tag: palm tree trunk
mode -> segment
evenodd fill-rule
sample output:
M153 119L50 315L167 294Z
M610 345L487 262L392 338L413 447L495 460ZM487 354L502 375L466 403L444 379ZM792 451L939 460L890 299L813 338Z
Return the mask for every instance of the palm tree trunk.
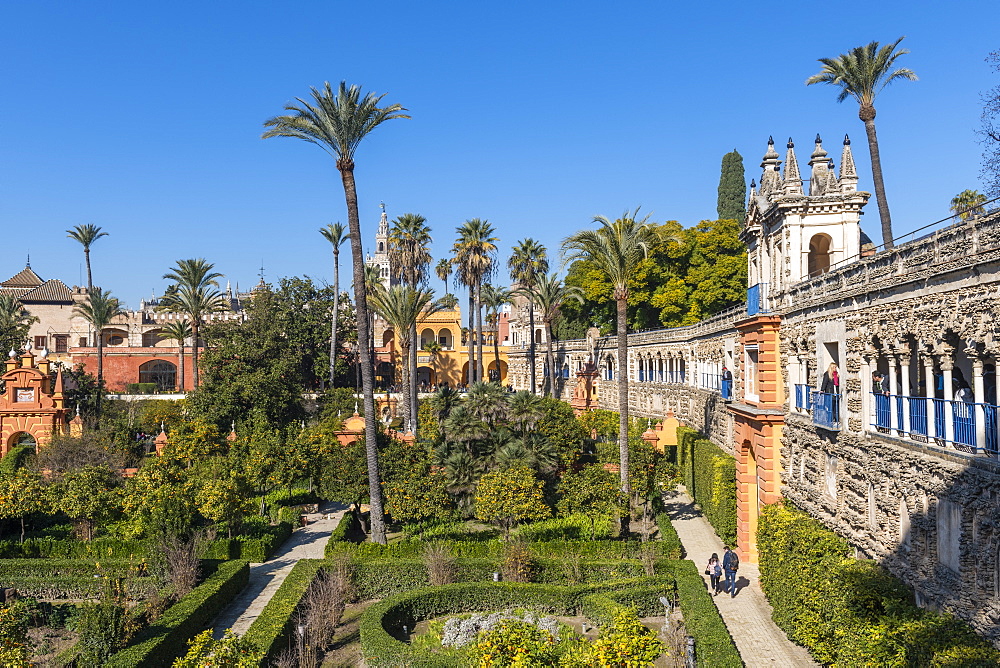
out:
M483 358L482 337L483 327L481 293L481 286L482 280L476 281L475 296L476 328L477 363L476 370L476 378L479 382L483 380Z
M365 445L369 484L371 541L385 545L386 536L382 495L377 451L376 416L374 397L374 373L371 350L367 344L372 341L370 334L369 313L364 276L364 261L355 181L353 171L353 163L342 164L338 161L345 193L348 215L359 342L364 341L366 345L359 346L365 423Z
M335 277L334 275L334 307L331 334L329 381L330 388L334 388L336 367L337 343L337 334L339 310L339 251L335 249L334 254Z
M617 299L617 361L616 365L620 420L619 425L620 469L621 488L625 499L630 503L631 493L629 478L628 421L628 384L627 361L627 301L625 297ZM620 536L627 537L629 530L629 522L630 508L627 508L620 519Z
M418 430L417 423L418 408L417 389L417 324L413 321L410 328L410 337L411 344L407 360L407 364L409 368L410 400L410 409L411 423L410 428L415 436Z
M412 392L409 360L410 350L412 346L406 342L404 338L400 336L400 369L402 397L402 408L403 424L401 430L405 434L413 420L412 411L411 392Z
M179 346L179 362L178 366L179 374L179 378L177 384L178 391L182 392L184 388L184 373L185 369L184 358L184 344L182 339Z
M879 210L884 248L888 250L894 248L890 212L887 202L880 159L880 155L874 120L874 108L870 118L864 119L872 166L873 181Z
M545 319L544 324L546 336L546 359L549 371L549 395L555 399L555 393L556 371L554 365L555 360L554 355L551 331L551 325L549 321Z
M196 314L192 314L192 336L193 340L192 351L192 363L193 385L193 389L197 389L199 385L198 351L199 343L199 318L193 316Z
M474 371L476 358L475 354L474 333L475 335L474 322L474 293L473 288L469 285L469 302L468 325L467 335L468 351L468 371L465 379L466 385L471 385L474 380Z
M529 323L529 349L528 353L529 359L530 386L532 394L537 394L536 379L535 341L534 330L534 315L533 304L530 300L528 303Z
M496 318L496 330L494 338L494 358L497 375L497 382L502 384L501 369L499 363L499 311L497 311Z
M87 247L84 248L85 254L85 262L87 270L88 280L87 284L88 290L88 294L90 294L93 288L92 283L92 278L90 256L90 249Z

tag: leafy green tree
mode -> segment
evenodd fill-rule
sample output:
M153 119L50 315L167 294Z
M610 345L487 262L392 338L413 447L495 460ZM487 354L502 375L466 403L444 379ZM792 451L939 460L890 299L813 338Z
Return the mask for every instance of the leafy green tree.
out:
M953 214L963 221L985 213L985 203L989 200L986 196L981 194L976 190L967 189L958 194L951 200L950 207Z
M432 471L426 474L415 474L398 481L385 483L386 509L396 522L418 522L431 519L440 520L447 519L454 510L455 503L446 490L446 477L443 471Z
M180 461L167 457L157 457L148 459L135 475L125 481L121 495L122 507L126 521L125 531L130 537L138 539L144 536L163 534L176 536L189 534L197 518L197 505L195 501L196 487L190 472Z
M686 321L699 321L730 307L745 302L747 271L746 246L738 239L742 223L731 219L721 219L717 221L703 221L687 232L690 243L687 271L684 281L689 295Z
M561 658L560 665L564 668L588 668L592 666L606 666L610 668L635 668L653 666L667 648L651 631L642 624L634 610L621 609L615 612L613 623L606 628L602 628L599 638L591 644L580 644L574 647Z
M225 466L225 460L219 459L209 463L200 472L195 499L200 515L217 524L225 522L229 538L233 537L240 525L244 516L253 509L253 502L251 488L245 473L233 467Z
M28 603L22 600L16 600L0 605L0 665L11 668L29 668L34 665L31 661L32 655L32 645L29 635L29 629L30 615Z
M877 40L834 58L819 58L823 66L821 71L806 80L806 85L825 83L841 88L836 101L841 102L852 96L859 104L859 117L865 124L872 165L873 179L879 208L884 246L887 250L893 248L893 236L889 208L887 203L875 125L876 112L873 99L888 85L897 80L917 80L916 74L908 68L894 68L896 59L910 52L906 49L896 49L903 37L881 48Z
M201 258L177 260L176 266L162 277L176 283L176 291L169 297L165 295L161 302L164 307L186 314L190 320L192 332L192 342L193 384L196 390L199 385L199 363L200 331L204 319L212 314L227 310L229 306L218 289L218 280L223 274L214 271L214 265Z
M53 506L74 520L81 529L84 539L88 541L93 539L96 526L113 515L120 505L118 490L121 483L121 478L118 472L106 466L86 466L66 473L56 482L49 486L50 499Z
M0 296L0 346L4 355L11 350L18 352L24 347L31 325L39 321L38 317L32 315L13 295L3 292Z
M293 113L272 117L263 124L269 128L261 138L280 137L297 138L319 146L336 159L337 168L341 175L348 212L359 342L368 342L371 335L356 185L354 173L356 151L363 139L377 127L388 120L409 118L401 104L378 107L384 95L367 94L362 97L361 88L341 82L336 93L327 81L322 89L311 88L312 103L297 98L298 105L287 104L285 110ZM374 374L371 349L362 344L359 353L366 420L367 463L371 504L372 538L376 543L386 543L376 445L377 419L374 401Z
M178 364L177 391L184 391L185 361L185 350L186 340L193 335L193 330L188 320L175 320L169 322L162 327L159 337L166 339L168 338L176 341L178 348Z
M626 505L614 475L606 470L600 465L593 465L582 468L578 473L567 473L560 480L558 491L561 497L557 505L560 512L566 514L585 514L591 523L592 539L597 539L596 521L600 518L609 519L619 517Z
M745 223L747 194L743 161L741 154L736 149L724 155L722 159L720 181L718 189L717 213L719 220L735 220L741 224Z
M15 519L20 519L20 541L24 542L25 530L25 518L34 513L44 510L46 506L43 481L41 475L37 472L22 468L11 475L5 476L0 476L0 518Z
M485 473L480 479L476 488L475 503L476 517L484 521L499 524L507 535L511 528L522 522L545 519L550 516L550 510L545 504L541 481L537 479L532 471L525 466Z
M170 434L165 456L183 462L187 468L222 451L222 437L215 424L201 417L195 417L183 422Z
M97 378L98 384L103 384L103 353L104 341L103 332L112 322L117 317L128 314L117 298L100 288L95 288L89 291L87 301L75 306L73 312L88 322L95 331L97 342Z
M67 234L68 238L72 238L83 246L88 279L87 281L88 295L93 289L92 274L91 269L90 254L91 246L100 238L104 236L108 236L108 233L102 231L101 227L90 224L78 225L71 230L67 230Z
M601 226L596 230L585 230L568 237L562 245L569 261L580 259L590 260L614 287L613 297L617 308L617 358L615 378L618 390L620 420L619 437L621 482L623 494L629 498L631 494L629 481L628 438L627 307L629 280L648 253L649 245L654 239L655 232L648 224L648 216L637 221L638 208L613 221L599 216L593 220ZM628 534L628 516L623 514L621 525L622 537Z
M467 221L457 229L458 236L453 247L458 280L469 288L470 292L470 361L468 383L483 381L482 337L483 339L482 312L482 286L495 270L495 256L499 239L494 236L495 229L488 221L474 218ZM474 326L471 318L474 313Z
M540 243L530 237L522 240L512 249L512 253L507 263L511 278L518 286L530 292L534 287L540 277L548 274L549 266L546 248ZM528 356L531 390L533 394L537 393L536 382L536 371L534 325L534 306L529 297L528 302L529 329Z
M338 326L338 318L340 309L339 270L339 261L340 247L350 238L344 225L338 222L329 224L325 227L320 229L320 232L331 245L334 258L334 284L333 288L334 294L333 313L331 329L329 376L330 387L334 387L336 375L336 362L338 354L337 334Z

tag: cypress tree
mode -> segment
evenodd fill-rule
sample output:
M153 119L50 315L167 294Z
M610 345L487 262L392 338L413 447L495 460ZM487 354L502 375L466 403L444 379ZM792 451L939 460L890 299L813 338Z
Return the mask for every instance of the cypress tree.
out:
M719 220L737 220L742 225L745 221L746 210L745 205L747 194L742 156L735 150L724 155L722 159L720 181L718 189L717 212Z

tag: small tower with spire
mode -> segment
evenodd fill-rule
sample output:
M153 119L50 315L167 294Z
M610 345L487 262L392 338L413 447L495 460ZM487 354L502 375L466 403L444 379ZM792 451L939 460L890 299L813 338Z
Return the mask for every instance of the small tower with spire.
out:
M379 225L375 237L375 251L374 256L369 256L367 264L378 267L382 285L387 288L397 283L396 277L390 262L389 251L389 225L384 202L380 202L381 213Z
M746 223L741 235L748 248L748 282L753 292L762 296L762 307L774 309L782 306L783 294L792 285L818 276L846 263L859 260L861 240L860 217L871 194L857 190L858 179L850 146L850 140L845 137L839 178L835 173L833 164L818 135L808 164L811 171L806 190L791 137L788 141L783 174L779 172L781 163L770 136L761 165L763 170L758 188L751 188Z

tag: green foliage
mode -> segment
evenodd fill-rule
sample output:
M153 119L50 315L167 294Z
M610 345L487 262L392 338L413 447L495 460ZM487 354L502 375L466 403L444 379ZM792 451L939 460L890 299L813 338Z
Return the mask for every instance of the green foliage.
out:
M288 642L293 632L293 616L301 600L317 573L324 564L323 560L303 559L297 562L265 607L251 625L243 637L247 642L270 658L288 646Z
M223 608L241 591L246 587L249 577L249 564L244 561L232 561L221 564L214 574L164 612L162 616L136 636L134 644L115 654L104 665L108 668L130 668L141 665L145 667L154 668L169 666L183 652L186 642L207 626Z
M723 620L705 586L704 579L694 562L685 559L674 562L673 573L675 578L680 607L683 612L685 627L688 633L695 638L698 664L715 668L741 668L744 664Z
M965 623L949 615L921 610L913 603L912 595L903 584L874 562L852 559L846 541L803 512L781 504L764 507L759 517L757 534L762 587L773 608L772 617L792 640L808 648L815 658L825 665L846 667L862 665L941 666L947 665L982 666L1000 664L1000 653L972 631Z
M0 605L0 665L12 668L28 668L32 665L30 661L32 655L31 648L31 643L28 635L30 612L28 604L23 601L15 601Z
M28 538L22 543L15 541L0 541L0 559L87 559L94 560L111 558L116 559L141 558L149 555L150 545L145 541L130 540L102 537L88 542L66 539L42 538Z
M525 467L517 467L509 469L491 472L482 476L477 486L475 501L476 516L482 520L500 525L505 531L522 522L546 518L551 514L544 502L541 481L537 480L531 470Z
M174 662L172 668L258 668L263 656L249 641L227 630L221 639L215 640L211 629L201 632L189 642L189 648L187 654Z
M601 465L593 465L584 468L577 474L566 473L561 479L558 490L561 498L557 506L563 514L574 514L578 513L586 515L591 520L591 538L596 540L598 521L606 525L623 511L625 504L618 477L607 471Z
M539 401L539 407L544 413L534 426L533 432L540 434L556 449L559 455L561 469L566 470L575 464L579 458L582 451L583 440L587 437L586 431L576 418L573 409L568 403L549 397L542 397Z
M269 528L264 535L255 537L249 536L241 536L230 539L218 539L210 543L202 558L228 560L239 559L255 563L263 563L292 535L293 527L289 522L281 522Z
M386 511L396 522L410 522L431 519L447 519L453 514L455 505L453 499L445 490L445 474L441 471L431 471L425 474L415 474L405 479L394 482L383 483Z
M699 433L687 427L678 427L678 442L679 462L684 483L688 490L725 544L736 545L736 480L735 460Z
M480 668L499 668L537 666L552 666L557 659L557 638L550 633L524 621L507 619L502 621L489 631L481 632L473 649L472 653Z
M26 466L35 452L35 447L30 445L21 445L13 448L4 456L0 460L0 479L10 476Z
M84 525L84 535L87 540L93 539L95 525L109 518L120 507L120 497L117 489L121 483L120 474L107 466L85 466L78 469L64 473L62 477L50 486L49 491L54 507L68 516Z
M717 213L719 220L734 220L742 225L745 220L747 195L744 168L742 156L735 149L723 156L722 160L720 180L718 190Z
M610 626L602 629L600 636L595 642L589 645L583 645L559 665L583 668L590 666L606 666L610 668L647 668L664 653L665 647L652 633L642 625L635 612L627 610L617 610Z
M690 324L743 301L746 287L746 263L745 246L738 238L740 223L731 220L701 221L697 226L687 229L672 221L655 226L659 239L650 244L647 257L640 261L628 280L628 328L633 331ZM588 326L598 326L604 335L614 331L616 320L613 286L590 260L578 260L569 266L566 284L583 289L585 299L583 304L568 302L561 308L563 316L555 332L559 338L577 338ZM682 243L673 242L678 237Z
M123 647L135 630L134 620L130 620L126 607L127 599L120 582L105 580L100 602L85 607L76 628L80 635L79 648L81 665L103 665L112 655Z

